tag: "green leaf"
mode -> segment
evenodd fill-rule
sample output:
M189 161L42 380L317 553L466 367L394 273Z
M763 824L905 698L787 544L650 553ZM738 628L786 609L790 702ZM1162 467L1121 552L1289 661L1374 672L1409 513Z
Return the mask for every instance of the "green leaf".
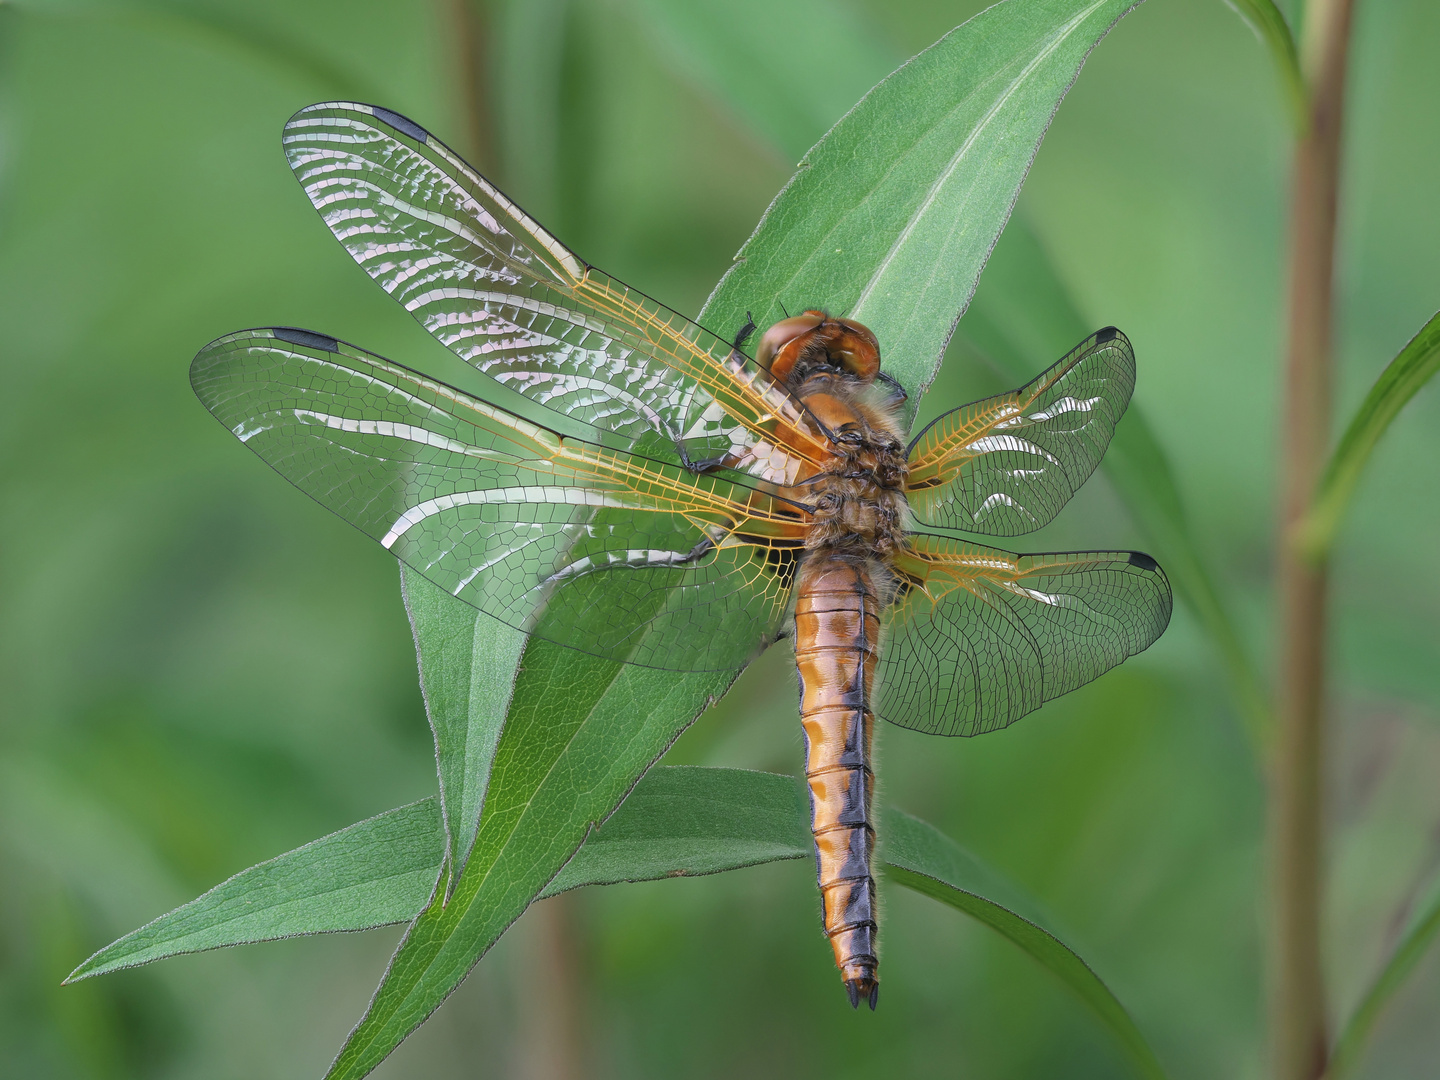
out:
M69 982L186 953L310 934L361 930L412 921L429 903L445 860L446 842L438 799L430 798L383 813L241 872L210 891L106 946L71 972ZM804 791L793 777L731 769L657 767L651 770L541 894L546 897L583 886L715 873L776 860L813 857Z
M527 636L453 598L444 590L401 565L402 593L415 638L423 698L435 741L441 805L445 827L451 888L463 870L473 844L484 803L494 755L513 692L518 665Z
M649 14L646 22L683 61L680 71L723 99L740 117L775 141L784 153L797 153L820 128L819 115L840 115L835 101L848 91L855 69L872 70L887 59L880 37L860 32L842 8L816 0L804 9L805 38L815 54L847 57L847 63L804 68L805 93L793 93L786 80L798 67L784 62L795 39L791 7L758 3L738 9L713 9L673 0L637 0ZM1142 412L1132 403L1102 464L1140 525L1181 596L1202 623L1219 652L1253 745L1263 749L1271 724L1268 698L1187 524L1178 488L1164 452ZM1000 238L958 334L999 365L1017 385L1029 380L1096 328L1083 318L1034 235L1023 220L1011 220ZM737 59L733 44L741 33L752 36L754 46ZM737 325L738 300L715 326ZM891 348L885 341L887 371Z
M707 325L723 330L743 325L748 310L762 327L781 317L784 310L818 307L851 315L868 325L886 345L886 369L911 391L912 405L933 379L956 323L968 304L982 269L1009 215L1045 131L1088 54L1114 23L1133 6L1133 0L1004 0L963 24L881 82L808 153L706 305Z
M1257 752L1263 748L1272 725L1268 698L1191 531L1176 481L1165 453L1141 409L1132 403L1117 429L1101 465L1147 537L1147 541L1181 597L1199 619L1220 654L1236 700ZM1023 384L1096 328L1082 317L1040 243L1022 220L1012 220L993 254L971 309L959 328L960 337L1001 368L1007 377Z
M999 932L1033 957L1077 995L1113 1033L1141 1075L1159 1080L1166 1074L1127 1011L1094 971L1050 930L1027 899L930 824L893 809L883 817L883 863L886 878L952 906Z
M351 1034L328 1074L332 1077L363 1077L434 1011L503 932L548 885L597 822L604 819L698 713L728 688L734 673L677 674L605 661L531 638L495 757L485 809L470 858L448 901L439 894L408 930L364 1018Z
M696 82L731 107L746 127L775 144L790 161L797 161L816 139L905 58L883 44L884 38L849 6L823 0L791 0L785 4L762 0L729 0L724 4L698 4L690 0L632 0L639 24L657 38L658 51L681 77ZM824 56L824 64L797 62L797 47L807 56Z
M1318 562L1328 554L1343 516L1373 450L1402 408L1440 369L1440 313L1435 314L1385 369L1357 410L1328 463L1308 513L1295 527L1294 542L1305 557Z
M1440 932L1440 886L1432 891L1428 902L1422 906L1420 915L1413 919L1385 965L1375 979L1341 1032L1323 1080L1340 1080L1352 1074L1360 1059L1362 1051L1384 1007L1403 984Z
M1304 78L1300 68L1297 46L1285 17L1272 0L1226 0L1229 4L1251 28L1270 52L1296 132L1303 132L1309 124L1307 101L1308 97Z
M782 859L814 858L805 790L793 777L735 769L661 766L651 769L617 811L585 844L541 895L547 897L582 886L711 874Z
M434 886L443 862L444 840L437 800L428 799L381 814L246 871L98 952L70 975L70 981L183 953L304 934L366 929L421 916L408 937L445 945L444 920L455 917L461 894L444 906ZM541 894L547 897L578 887L716 873L773 861L813 858L805 786L794 777L735 769L660 766L651 770ZM948 903L1009 938L1053 973L1093 1009L1149 1077L1164 1075L1127 1013L1092 970L1048 927L1035 902L933 827L893 808L882 815L880 860L889 879ZM395 959L415 964L414 955L402 949Z
M430 798L380 814L241 872L201 896L104 947L71 972L66 982L143 964L174 955L305 934L358 930L408 921L427 903L435 888L444 853L444 836L437 799Z

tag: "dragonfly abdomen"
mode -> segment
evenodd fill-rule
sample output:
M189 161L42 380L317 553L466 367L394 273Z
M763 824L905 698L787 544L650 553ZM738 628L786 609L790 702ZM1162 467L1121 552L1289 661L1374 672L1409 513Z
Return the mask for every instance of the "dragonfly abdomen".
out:
M825 930L853 1005L864 997L873 1009L878 997L876 891L871 865L874 846L871 689L878 652L880 599L868 561L824 551L807 555L797 584L795 651L800 683L800 713L806 741L806 766Z

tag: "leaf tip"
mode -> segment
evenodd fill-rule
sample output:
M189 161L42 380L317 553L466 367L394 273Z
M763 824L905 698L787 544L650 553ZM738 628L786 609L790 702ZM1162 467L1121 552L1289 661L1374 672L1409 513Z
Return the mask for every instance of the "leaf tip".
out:
M102 973L103 969L92 965L92 958L80 964L60 981L59 985L64 986L72 985L97 974Z

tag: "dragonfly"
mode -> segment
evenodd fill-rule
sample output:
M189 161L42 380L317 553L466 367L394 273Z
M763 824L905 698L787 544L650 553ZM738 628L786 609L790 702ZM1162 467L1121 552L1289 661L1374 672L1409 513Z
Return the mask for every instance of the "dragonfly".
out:
M352 102L303 108L284 127L284 153L310 200L352 258L457 357L524 398L528 417L320 332L286 327L249 329L215 339L193 359L190 382L204 406L238 439L293 484L453 596L522 632L602 658L677 672L739 670L780 637L793 637L823 925L852 1007L878 1002L873 735L876 719L944 737L995 731L1148 648L1167 627L1173 602L1167 577L1152 557L1130 550L1015 555L953 534L1012 537L1046 525L1097 466L1134 389L1134 350L1120 330L1103 328L1021 388L952 409L908 437L904 388L881 370L881 342L864 324L813 308L757 333L753 321L720 336L588 264L432 134L396 112Z

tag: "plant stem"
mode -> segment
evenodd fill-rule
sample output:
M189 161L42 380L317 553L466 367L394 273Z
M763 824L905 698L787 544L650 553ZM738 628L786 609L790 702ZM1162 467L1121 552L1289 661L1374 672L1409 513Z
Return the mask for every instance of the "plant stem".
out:
M462 151L468 162L492 178L498 173L493 111L489 106L491 28L488 10L480 7L477 0L449 0L449 40L456 77L456 101L465 138Z
M531 905L524 920L530 926L529 951L519 982L520 1010L515 1073L521 1080L581 1080L590 1072L585 1034L584 997L574 893L564 893Z
M1302 55L1309 89L1308 128L1298 140L1294 165L1290 232L1289 341L1285 375L1279 568L1281 646L1277 744L1272 770L1271 827L1273 890L1274 969L1271 1036L1275 1080L1314 1080L1324 1073L1327 1053L1324 982L1320 943L1323 755L1322 716L1325 688L1326 563L1306 561L1292 541L1292 530L1306 512L1325 461L1329 442L1334 266L1341 130L1347 51L1353 0L1313 0L1307 5Z

